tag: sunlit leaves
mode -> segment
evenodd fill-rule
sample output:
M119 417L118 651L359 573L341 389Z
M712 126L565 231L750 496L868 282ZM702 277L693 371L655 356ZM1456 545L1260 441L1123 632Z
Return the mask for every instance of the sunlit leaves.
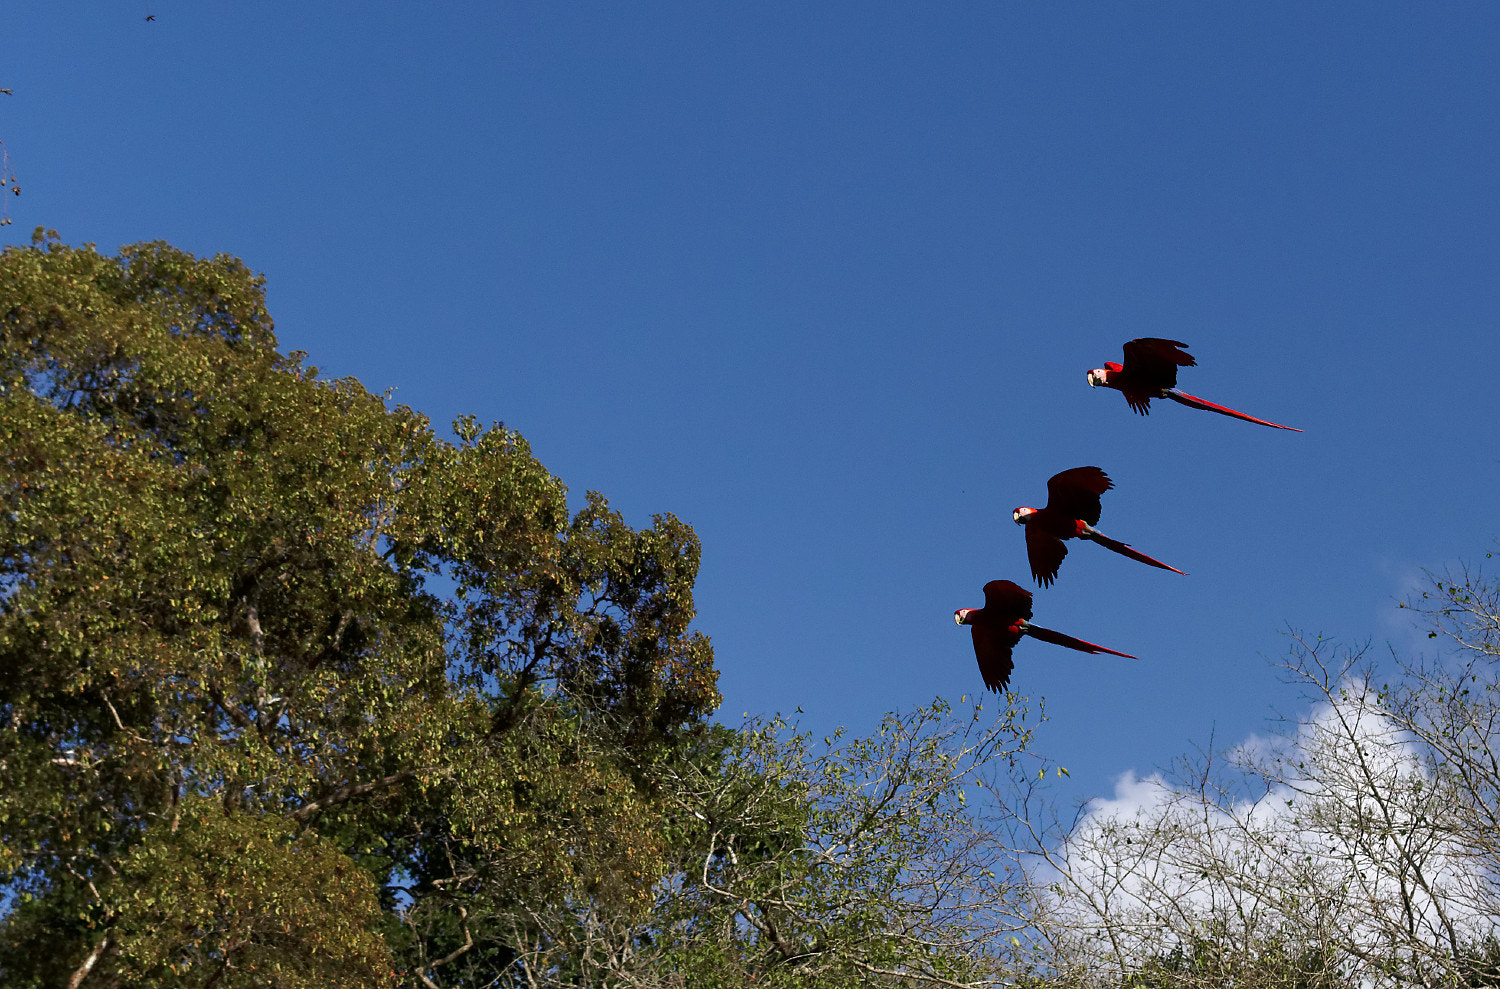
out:
M540 898L574 896L637 905L661 868L660 805L650 770L688 746L719 699L708 641L690 629L699 546L692 530L668 514L635 531L596 494L574 515L565 490L514 431L460 419L449 443L418 412L388 405L354 380L322 380L301 354L278 354L260 278L233 257L199 259L160 243L131 246L113 257L39 237L34 247L0 253L0 757L0 883L36 896L5 928L62 946L53 958L95 958L109 978L231 984L247 970L326 954L368 973L384 966L372 931L396 946L396 968L447 957L505 958L494 942L517 933L497 920ZM308 904L307 880L348 877L340 911ZM0 969L13 977L25 960L0 944ZM257 926L260 915L296 917L281 934ZM184 948L171 931L218 930ZM363 881L384 911L367 909Z

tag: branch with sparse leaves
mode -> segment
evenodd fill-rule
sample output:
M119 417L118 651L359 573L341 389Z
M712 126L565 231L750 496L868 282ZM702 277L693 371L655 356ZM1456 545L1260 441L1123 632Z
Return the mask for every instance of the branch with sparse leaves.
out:
M1039 902L1037 927L1055 984L1222 985L1431 986L1465 984L1496 969L1500 898L1500 816L1496 810L1500 786L1500 679L1495 661L1500 599L1495 588L1466 573L1460 580L1445 576L1411 605L1428 620L1433 638L1457 650L1377 669L1365 654L1295 635L1281 670L1312 705L1273 740L1183 761L1174 772L1133 781L1116 802L1089 807L1058 841L1042 843L1051 893Z

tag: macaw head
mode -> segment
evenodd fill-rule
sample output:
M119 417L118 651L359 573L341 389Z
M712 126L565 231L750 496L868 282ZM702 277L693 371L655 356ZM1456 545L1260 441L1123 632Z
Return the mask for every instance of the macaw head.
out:
M976 609L968 609L962 608L956 610L954 614L954 619L956 624L961 625L971 624L970 617Z
M1032 517L1036 514L1037 510L1031 507L1019 507L1013 510L1013 521L1019 525L1023 525L1030 521Z
M1087 380L1090 387L1106 385L1109 372L1103 368L1089 370L1087 373Z

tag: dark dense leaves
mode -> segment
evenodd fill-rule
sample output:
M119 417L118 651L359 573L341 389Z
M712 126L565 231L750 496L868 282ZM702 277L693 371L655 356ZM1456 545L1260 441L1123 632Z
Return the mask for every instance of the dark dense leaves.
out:
M662 859L649 768L677 757L718 701L709 643L689 629L699 546L691 529L669 515L635 531L592 492L578 514L517 433L460 421L458 444L442 441L420 414L387 406L353 380L321 381L299 355L279 355L260 280L234 258L198 259L159 243L126 248L116 257L40 241L0 255L0 877L13 900L0 945L0 972L6 985L51 984L86 969L90 985L382 985L458 951L504 964L505 948L472 943L477 920L568 892L638 901Z

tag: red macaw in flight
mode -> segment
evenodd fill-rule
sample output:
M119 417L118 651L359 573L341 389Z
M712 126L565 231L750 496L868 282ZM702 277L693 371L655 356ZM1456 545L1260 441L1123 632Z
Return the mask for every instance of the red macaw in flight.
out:
M1055 580L1061 564L1068 551L1063 541L1074 537L1092 541L1137 561L1182 574L1184 572L1135 550L1127 544L1106 536L1093 527L1099 521L1102 510L1101 495L1113 487L1113 482L1096 465L1065 470L1047 480L1048 502L1044 508L1018 507L1013 512L1013 520L1024 527L1028 558L1034 578L1040 586L1047 587Z
M1130 407L1141 415L1148 415L1151 398L1167 398L1192 408L1211 411L1267 426L1301 432L1302 430L1261 419L1206 401L1176 389L1178 367L1196 366L1196 360L1183 349L1187 343L1159 338L1137 338L1124 344L1124 365L1107 362L1104 367L1087 371L1088 385L1115 388L1124 394Z
M1013 668L1012 649L1024 635L1091 654L1104 653L1133 659L1137 657L1075 638L1032 624L1032 593L1008 580L993 580L984 585L985 606L979 609L957 609L954 615L956 624L970 626L974 648L980 671L987 688L996 692L1005 691Z

